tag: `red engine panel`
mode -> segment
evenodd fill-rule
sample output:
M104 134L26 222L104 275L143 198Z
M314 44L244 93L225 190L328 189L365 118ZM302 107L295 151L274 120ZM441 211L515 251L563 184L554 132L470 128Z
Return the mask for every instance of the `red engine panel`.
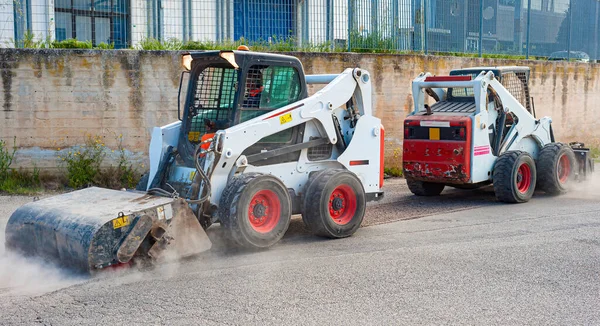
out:
M471 147L471 118L464 116L431 116L411 116L406 119L404 124L403 159L403 173L407 177L425 181L448 183L468 183L470 179Z

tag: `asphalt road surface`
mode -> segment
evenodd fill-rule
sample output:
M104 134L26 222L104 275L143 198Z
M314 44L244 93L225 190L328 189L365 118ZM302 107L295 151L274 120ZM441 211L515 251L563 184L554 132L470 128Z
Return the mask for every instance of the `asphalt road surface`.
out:
M498 204L490 188L474 191L446 190L440 198L417 198L407 193L403 180L388 180L385 200L369 205L365 225L353 237L339 240L324 240L311 236L303 228L300 220L295 219L286 237L276 247L260 252L225 252L218 242L219 228L211 228L210 236L216 241L214 250L189 260L163 265L151 271L124 271L105 274L93 279L72 275L56 268L0 251L0 325L23 324L71 325L92 324L245 325L366 325L467 324L599 325L600 319L600 187L592 182L575 193L558 197L536 196L530 203L514 205ZM0 230L13 209L30 199L19 197L1 197L0 202Z

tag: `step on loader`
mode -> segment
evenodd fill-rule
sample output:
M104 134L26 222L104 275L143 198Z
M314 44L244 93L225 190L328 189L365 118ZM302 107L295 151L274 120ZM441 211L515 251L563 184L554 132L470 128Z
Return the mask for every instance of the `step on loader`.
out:
M529 201L536 188L554 196L566 192L571 182L584 179L586 175L593 172L594 165L589 150L581 143L562 144L555 140L550 117L536 118L533 100L530 96L528 84L530 71L528 67L481 67L452 70L448 76L434 76L429 73L422 73L412 83L414 109L404 121L403 160L403 172L412 193L419 196L437 196L448 186L465 189L472 189L492 183L497 199L502 202L517 203Z
M211 243L204 230L214 223L219 223L234 244L250 248L264 248L276 244L287 230L292 214L302 214L303 221L314 234L331 238L348 237L357 231L363 219L367 201L382 199L384 130L379 119L372 115L371 80L368 71L356 68L333 75L305 75L300 60L291 56L251 52L243 48L236 51L191 52L182 55L183 72L180 81L178 121L153 130L149 148L150 170L142 179L136 191L119 191L97 188L89 188L29 203L20 208L10 217L6 230L6 248L53 260L63 265L89 272L136 262L154 263L168 258L192 255L210 249ZM322 89L308 97L307 84L326 84Z

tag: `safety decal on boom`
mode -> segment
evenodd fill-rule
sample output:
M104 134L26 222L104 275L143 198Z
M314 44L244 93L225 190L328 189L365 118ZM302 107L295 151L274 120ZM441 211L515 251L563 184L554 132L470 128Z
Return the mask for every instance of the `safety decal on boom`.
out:
M292 114L290 113L283 115L280 118L280 124L284 124L292 121Z

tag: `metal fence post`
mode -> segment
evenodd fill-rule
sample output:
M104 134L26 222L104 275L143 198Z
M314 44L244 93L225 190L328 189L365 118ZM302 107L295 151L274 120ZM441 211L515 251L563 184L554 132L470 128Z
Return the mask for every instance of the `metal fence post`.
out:
M354 0L349 0L347 1L348 11L347 34L347 52L351 52L351 41L353 28L354 14Z
M424 44L424 52L426 56L428 53L428 41L427 22L427 0L423 0L422 5L423 24Z
M221 13L220 2L222 1L217 0L215 5L216 7L216 27L215 25L216 38L217 42L221 41L221 29L220 31L221 23Z
M328 0L327 3L327 38L330 43L330 50L333 51L335 47L334 40L334 4L333 0Z
M484 6L483 4L484 0L479 0L480 4L479 19L479 26L478 53L479 57L482 57L482 49L483 31L483 21L484 23L483 14Z
M392 12L393 10L392 17L393 20L392 25L392 38L394 46L394 50L398 50L399 48L399 6L398 2L401 0L392 0Z
M600 18L599 20L600 10L600 1L595 1L595 18L593 38L593 58L597 63L600 58L598 57L599 43L599 37L598 33L600 26L599 27Z
M531 23L530 25L531 13L531 0L528 0L528 4L527 21L526 40L526 57L527 61L529 59L530 49L530 31Z
M568 23L567 42L567 61L570 61L571 56L570 51L571 53L571 36L572 18L573 0L571 0L570 2L569 0L568 17Z
M304 0L302 4L302 26L301 24L302 32L302 45L305 46L309 45L309 40L310 40L309 36L308 7L308 0Z
M522 0L516 0L515 3L514 20L513 25L514 29L513 42L515 46L516 55L517 54L521 54L522 52L522 43L521 18L522 4Z
M381 37L379 33L379 23L378 14L379 4L379 0L372 0L371 3L371 18L370 31L371 35L372 35L378 39L382 38ZM372 43L371 48L373 48L374 44L373 45Z

